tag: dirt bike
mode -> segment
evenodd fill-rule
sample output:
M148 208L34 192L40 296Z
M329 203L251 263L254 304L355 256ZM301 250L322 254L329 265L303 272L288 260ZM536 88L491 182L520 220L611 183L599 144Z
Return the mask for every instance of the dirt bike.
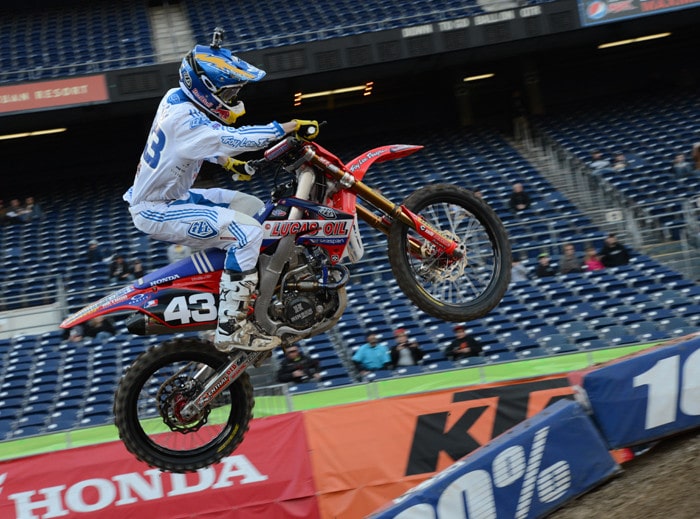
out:
M367 151L346 164L312 139L295 133L268 148L261 159L249 162L247 167L259 171L276 168L275 185L270 199L255 216L263 224L264 238L258 262L259 285L249 308L248 319L264 332L281 338L282 347L333 328L347 307L346 287L351 273L342 261L358 262L364 254L358 219L388 236L388 257L392 273L402 291L416 306L431 316L447 321L470 321L486 314L499 303L510 281L510 246L505 229L494 211L468 189L448 184L428 185L417 190L397 205L362 181L370 165L407 156L424 148L417 145L387 145ZM126 448L140 460L166 471L187 472L211 465L237 449L248 429L254 405L253 390L246 368L260 364L271 354L236 349L229 354L218 351L211 342L195 335L166 340L141 354L124 373L116 391L114 405L115 424ZM226 252L210 248L151 273L73 314L60 325L67 329L100 315L127 312L126 326L131 334L146 335L209 330L216 328L219 284Z

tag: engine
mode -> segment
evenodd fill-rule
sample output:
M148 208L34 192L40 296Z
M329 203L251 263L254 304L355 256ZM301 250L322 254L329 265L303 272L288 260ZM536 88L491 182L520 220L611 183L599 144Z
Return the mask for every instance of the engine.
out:
M303 331L337 315L340 305L345 303L345 299L340 297L339 290L343 289L349 278L349 272L345 266L331 264L325 251L319 247L309 248L299 246L287 272L283 275L281 283L270 309L272 319L296 330Z

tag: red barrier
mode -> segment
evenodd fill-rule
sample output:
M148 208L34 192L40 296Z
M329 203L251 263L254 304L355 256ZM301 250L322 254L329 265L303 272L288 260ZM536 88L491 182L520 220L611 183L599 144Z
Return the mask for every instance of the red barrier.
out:
M122 519L126 517L177 517L255 518L264 517L287 518L319 518L302 414L293 413L253 421L246 439L237 451L217 465L189 474L165 473L139 462L118 442L63 451L16 460L0 464L0 518L80 517L106 519Z

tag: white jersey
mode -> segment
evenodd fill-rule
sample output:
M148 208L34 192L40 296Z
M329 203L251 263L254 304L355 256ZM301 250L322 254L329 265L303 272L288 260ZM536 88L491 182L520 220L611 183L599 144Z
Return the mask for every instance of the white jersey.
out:
M166 202L186 199L204 160L216 162L218 157L231 157L245 152L264 148L285 135L280 123L274 122L267 125L247 126L236 128L224 126L207 118L186 96L179 88L168 90L160 103L145 148L141 156L133 186L122 196L132 207L143 202Z

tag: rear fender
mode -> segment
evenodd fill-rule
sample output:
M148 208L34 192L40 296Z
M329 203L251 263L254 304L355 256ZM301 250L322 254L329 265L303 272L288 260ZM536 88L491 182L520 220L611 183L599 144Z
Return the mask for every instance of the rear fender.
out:
M109 294L66 318L59 326L67 330L100 315L129 313L134 311L143 313L159 321L169 321L163 317L166 313L174 315L173 324L186 326L200 319L211 316L209 307L217 302L219 284L225 253L217 248L198 252L189 257L148 274L134 283ZM182 299L186 302L190 315L190 320L185 317L186 309L177 306ZM199 293L214 294L214 299L209 296L196 297ZM213 321L217 320L214 314Z

